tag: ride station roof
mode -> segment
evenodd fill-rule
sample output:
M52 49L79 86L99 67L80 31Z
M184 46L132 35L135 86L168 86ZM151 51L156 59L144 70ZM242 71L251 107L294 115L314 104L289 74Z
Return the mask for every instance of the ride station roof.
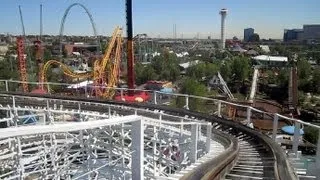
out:
M284 62L288 62L288 57L278 56L272 56L264 55L261 55L253 57L254 60L263 61L269 61Z

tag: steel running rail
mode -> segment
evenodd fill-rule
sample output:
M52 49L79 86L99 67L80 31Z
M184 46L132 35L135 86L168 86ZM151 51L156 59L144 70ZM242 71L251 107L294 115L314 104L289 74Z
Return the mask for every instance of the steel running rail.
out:
M69 106L70 107L77 108L79 103L81 104L81 108L84 109L89 108L97 110L99 103L103 110L103 105L115 105L123 107L127 112L129 108L137 110L137 109L160 110L164 113L183 117L185 116L194 117L198 119L212 122L215 127L223 132L227 132L240 140L240 145L232 150L221 156L219 156L223 161L217 161L217 159L213 159L211 163L207 163L200 166L192 173L182 178L183 179L190 179L204 177L211 179L219 179L232 169L230 174L234 174L232 168L239 166L239 162L246 146L250 146L253 153L258 154L264 153L259 151L255 152L255 148L264 149L268 152L268 156L272 162L268 165L273 167L271 171L275 172L272 179L286 180L289 179L298 179L292 168L285 154L279 145L275 143L272 139L267 136L236 122L226 120L221 118L187 110L158 105L144 104L138 104L134 103L130 104L122 102L107 101L94 99L46 95L38 95L22 93L6 92L1 92L0 94L4 94L16 96L26 96L26 98L46 98L53 102L60 102L65 107ZM25 104L36 103L40 105L39 101L35 100L32 103L30 100L24 102ZM143 116L148 113L140 112ZM0 102L5 101L1 97ZM256 144L252 144L252 142L259 142ZM201 173L199 174L200 170L206 174ZM215 162L220 162L217 164L213 163ZM241 145L242 147L242 153L241 150Z

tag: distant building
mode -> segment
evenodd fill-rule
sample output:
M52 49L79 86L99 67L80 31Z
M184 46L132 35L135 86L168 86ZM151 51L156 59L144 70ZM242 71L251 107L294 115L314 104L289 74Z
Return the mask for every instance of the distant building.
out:
M184 57L189 55L189 53L187 52L183 52L179 53L176 53L176 56L179 57Z
M226 46L230 47L231 45L231 47L241 44L241 41L239 40L227 39L226 42Z
M98 48L98 45L81 44L76 43L74 44L66 44L64 45L64 49L67 55L68 56L72 55L73 52L80 52L78 53L82 54L87 51L92 52L96 52Z
M246 28L248 29L244 29L244 41L247 42L251 39L250 38L254 33L254 29L252 28Z
M198 60L194 60L196 61L191 61L184 63L179 64L180 68L184 70L189 68L190 67L194 66L202 62Z
M284 32L283 40L284 42L297 41L302 41L304 38L304 30L302 29L285 29Z
M304 25L303 28L303 36L304 40L320 40L320 24L316 25Z
M194 66L202 62L198 60L194 60L196 61L192 61L184 63L179 64L180 68L181 74L185 74L187 69L190 67Z
M258 54L258 52L252 49L251 49L247 51L246 50L246 54L250 56L257 56Z
M6 54L9 49L8 45L0 45L0 56L2 56L6 55Z
M259 46L264 53L269 53L270 51L270 49L268 45L261 45Z
M316 24L312 25L305 25L304 24L303 29L285 29L283 38L284 42L299 41L304 41L308 43L316 41L320 41L320 24L316 25Z
M288 61L288 57L276 56L260 55L258 56L256 56L251 59L253 59L253 63L254 65L269 66L275 66L279 67L279 66L281 67L287 65Z
M231 51L241 53L248 51L242 48L237 44L235 45L234 45L232 49L231 50Z

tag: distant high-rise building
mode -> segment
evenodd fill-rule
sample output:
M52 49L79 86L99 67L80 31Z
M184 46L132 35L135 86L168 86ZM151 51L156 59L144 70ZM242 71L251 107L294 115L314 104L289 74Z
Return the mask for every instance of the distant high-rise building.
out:
M284 31L284 35L283 40L284 42L297 41L302 41L304 36L304 30L302 29L285 29Z
M313 25L304 25L303 28L303 39L306 40L320 40L320 24L315 24Z
M245 29L244 30L244 41L247 42L251 39L250 38L254 33L254 29L252 28L247 28Z
M320 24L316 24L312 25L305 25L304 24L303 29L285 29L284 32L283 40L286 42L295 41L304 41L308 43L315 41L320 41Z
M227 14L228 10L226 9L222 9L220 10L221 20L221 48L224 49L225 47L225 38L226 40L225 35L225 21Z

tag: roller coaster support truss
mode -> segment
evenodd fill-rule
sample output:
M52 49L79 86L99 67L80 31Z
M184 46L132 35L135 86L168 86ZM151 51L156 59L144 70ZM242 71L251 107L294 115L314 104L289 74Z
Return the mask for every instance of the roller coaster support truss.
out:
M17 53L19 62L19 66L20 78L23 83L22 84L22 88L24 92L28 92L27 75L26 63L26 59L24 53L24 42L23 37L18 37L16 42L17 44Z
M113 89L117 84L119 79L122 45L123 41L122 36L122 30L120 27L116 27L115 31L114 31L110 42L107 49L105 51L103 58L94 62L93 72L79 73L74 73L72 69L71 69L66 65L59 61L55 60L49 60L43 67L40 74L39 82L41 86L47 81L46 76L47 78L47 72L51 65L59 65L65 75L69 77L78 79L89 78L93 78L94 83L94 87L91 92L96 96L107 98L113 97L114 93Z
M98 61L99 60L95 61L94 66L93 78L95 87L93 93L97 96L101 97L108 98L112 97L114 95L114 91L112 90L117 84L119 77L119 71L121 59L122 43L122 30L120 27L116 27L116 28L113 33L111 40L107 49L106 49L102 60Z

